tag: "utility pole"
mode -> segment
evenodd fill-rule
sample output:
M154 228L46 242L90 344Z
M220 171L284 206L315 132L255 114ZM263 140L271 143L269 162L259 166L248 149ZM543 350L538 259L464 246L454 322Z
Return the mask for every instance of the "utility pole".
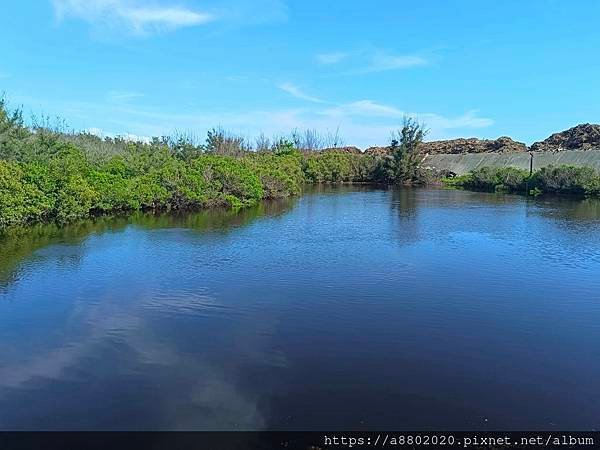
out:
M529 188L529 181L531 178L533 174L533 161L534 157L533 152L529 152L530 158L530 164L529 177L526 182L526 191L525 195L528 196L529 196L530 193Z
M530 177L532 176L533 172L533 164L534 156L533 152L529 152L530 158Z

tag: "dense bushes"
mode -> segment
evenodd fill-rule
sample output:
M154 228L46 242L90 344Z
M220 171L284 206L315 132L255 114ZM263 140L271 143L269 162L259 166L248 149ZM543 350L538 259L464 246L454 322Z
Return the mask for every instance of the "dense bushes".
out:
M96 214L154 209L187 209L214 206L242 207L252 205L263 199L275 199L299 193L304 182L372 181L376 160L372 157L336 152L299 152L292 140L280 138L256 151L249 151L246 141L219 130L211 130L205 144L196 144L185 136L173 138L156 138L148 142L129 142L120 138L100 138L87 133L69 134L43 127L26 127L19 111L9 113L0 99L0 227L52 220L63 222Z
M25 217L34 220L42 219L50 206L49 198L32 183L28 181L22 168L19 164L0 160L0 226L5 226L21 222Z
M532 178L533 185L543 192L549 192L570 194L583 195L598 195L600 192L600 173L589 167L579 167L563 165L557 167L551 166L545 167L536 172Z
M310 154L305 157L303 164L303 170L308 181L319 183L322 182L359 182L374 181L374 172L377 162L374 156L345 153L334 151L329 151L324 153Z
M130 142L122 138L101 138L88 133L67 133L57 127L41 126L26 126L20 111L9 112L0 98L0 227L48 220L67 221L95 214L152 209L182 209L215 206L243 207L254 204L263 199L272 199L298 194L304 182L383 182L416 181L418 165L417 144L425 134L418 124L407 119L398 140L391 144L397 150L388 158L349 153L339 150L315 151L327 144L337 147L341 142L337 133L328 137L309 131L303 134L296 130L289 136L269 140L263 137L254 147L244 138L229 134L221 129L211 129L204 143L200 143L191 135L157 138L147 141Z
M292 149L274 146L273 151L254 153L242 148L242 141L228 136L218 129L210 132L206 145L196 145L183 137L154 139L150 142L131 142L118 138L102 139L86 133L67 134L41 127L26 127L19 111L9 112L0 98L0 227L50 220L63 222L100 213L155 209L177 209L216 206L242 207L254 204L264 198L278 198L298 193L304 181L302 169L302 155Z
M600 196L600 173L591 168L564 165L562 166L549 166L542 168L531 175L526 171L510 167L500 168L484 167L462 176L445 180L446 185L474 190L504 192L523 192L536 195L543 193L555 193L594 196Z
M263 191L263 197L270 199L284 197L288 195L300 193L302 185L305 180L302 168L302 156L298 151L289 150L291 151L271 153L269 152L249 153L241 161L258 176L262 185Z
M282 170L273 160L277 156L259 155L247 158L237 158L207 154L188 161L183 161L173 157L157 157L154 162L149 162L148 155L141 153L137 159L132 153L126 157L116 156L103 164L90 164L76 147L69 146L44 161L22 162L0 160L0 227L49 219L67 221L97 213L151 209L176 209L212 206L227 206L240 207L254 204L263 198L283 197L297 192L303 180L299 158L286 160L289 171Z
M447 181L447 183L473 190L490 191L515 192L525 191L529 173L512 167L502 168L483 167L466 175L452 179Z
M154 144L127 144L119 154L99 158L91 158L75 145L56 138L54 143L37 144L36 157L0 159L0 227L46 220L68 221L94 214L153 209L180 209L219 206L241 207L252 205L263 199L281 198L299 193L304 182L354 182L373 181L377 160L373 157L335 152L304 154L292 149L263 152L248 152L241 157L225 156L207 152L181 158L168 147Z

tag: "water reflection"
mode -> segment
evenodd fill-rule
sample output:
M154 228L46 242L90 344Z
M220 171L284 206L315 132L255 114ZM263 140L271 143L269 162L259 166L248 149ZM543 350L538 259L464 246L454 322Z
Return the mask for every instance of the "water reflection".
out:
M16 232L2 239L0 315L0 429L182 429L207 430L340 428L587 429L598 426L600 395L596 387L600 372L599 328L600 218L596 203L427 189L386 190L359 186L317 187L295 202L267 204L243 212L209 211L195 214L101 218L63 228L49 226Z
M22 281L23 290L7 291L0 302L12 316L0 326L2 365L0 369L0 421L2 429L128 429L140 427L144 429L257 429L264 425L251 395L241 392L236 383L236 363L226 368L202 347L204 342L228 341L222 345L237 356L260 352L260 342L224 339L221 329L234 323L240 310L231 310L205 288L194 283L196 267L189 262L195 255L186 254L183 272L176 269L177 252L165 239L171 238L176 245L193 246L196 241L190 230L204 240L226 235L261 218L275 219L293 206L293 200L266 203L239 212L218 210L176 215L135 214L129 217L99 218L60 228L50 225L12 231L2 239L2 281L7 286ZM30 273L45 272L46 278L30 285L27 277ZM151 273L137 277L145 264ZM169 230L183 230L185 234L169 235ZM28 341L15 341L23 333L27 333ZM196 339L189 340L197 326L200 330ZM173 269L173 281L162 277ZM281 355L275 355L275 365L282 365ZM150 248L143 246L143 240L154 241ZM157 253L166 256L162 261L156 259ZM68 417L61 417L60 411L68 411ZM132 244L135 252L127 254ZM259 358L269 361L269 354Z
M146 229L185 228L203 233L210 232L226 234L237 227L244 226L261 217L276 217L290 210L297 199L283 199L264 202L254 207L238 211L223 209L206 210L190 213L150 213L136 212L126 216L102 216L63 225L51 224L42 224L26 227L17 227L4 231L0 236L0 290L18 279L19 266L24 261L30 262L42 261L46 258L54 258L57 264L76 267L86 250L85 241L92 236L107 233L121 233L129 227ZM39 250L53 245L60 244L60 248L55 248L49 253L35 253Z

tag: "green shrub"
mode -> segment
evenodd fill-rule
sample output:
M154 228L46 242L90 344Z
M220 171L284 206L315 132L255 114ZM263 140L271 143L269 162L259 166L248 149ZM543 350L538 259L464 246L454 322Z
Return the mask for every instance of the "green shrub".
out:
M90 181L92 188L97 194L93 209L104 212L131 210L135 210L140 208L141 204L135 193L132 180L119 175L103 171L93 171L90 176Z
M600 175L593 169L589 167L580 167L564 165L562 166L550 166L542 168L533 175L532 181L534 185L544 192L549 192L581 195L592 194L596 191Z
M598 175L591 180L587 181L584 185L585 193L587 196L600 197L600 174L596 174Z
M82 175L76 174L63 181L60 190L56 193L54 215L58 221L63 222L86 217L88 216L97 199L97 193Z
M155 172L134 177L131 181L131 187L134 197L139 203L141 209L151 209L166 208L171 197L170 193L161 181L161 177L159 173Z
M537 171L530 177L528 172L511 167L501 168L484 167L462 176L443 180L445 185L451 187L460 187L475 190L503 192L524 192L536 196L549 192L585 196L600 196L600 173L589 167L564 166L547 166Z
M0 160L0 227L21 224L41 220L47 216L52 205L51 199L33 183L26 178L20 165L17 163Z
M302 168L302 157L300 153L296 151L285 151L274 153L256 153L245 157L243 161L249 169L255 172L258 176L263 187L263 196L270 199L286 197L290 195L297 194L301 191L302 184L305 180Z
M511 167L500 168L484 167L470 173L470 174L454 178L451 183L468 189L486 191L509 192L520 192L525 190L529 176L527 171L522 170Z
M243 206L251 205L256 203L263 198L263 188L258 175L239 159L225 156L211 155L205 155L191 162L193 170L200 174L209 194L209 198L216 203L224 202L231 204L232 197L236 197ZM238 206L237 201L235 206Z
M371 156L348 153L337 151L326 151L328 152L309 154L305 157L303 164L303 170L307 180L316 183L328 182L332 183L339 182L357 182L374 181L373 177L375 172L375 158Z

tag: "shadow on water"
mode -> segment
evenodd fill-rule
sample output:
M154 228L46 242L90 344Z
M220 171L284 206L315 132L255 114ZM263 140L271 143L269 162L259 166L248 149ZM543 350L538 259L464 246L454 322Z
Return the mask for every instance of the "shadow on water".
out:
M86 250L83 244L90 236L106 233L119 233L131 227L147 230L174 228L182 228L198 232L226 234L237 228L245 226L263 217L276 217L292 209L297 199L288 198L279 200L265 201L253 207L237 210L216 208L192 212L148 213L140 212L119 216L101 216L62 225L54 223L12 228L0 233L0 288L5 288L18 278L19 267L28 260L35 257L36 252L46 247L58 244L71 247L69 252L58 260L58 264L76 266L82 255Z

